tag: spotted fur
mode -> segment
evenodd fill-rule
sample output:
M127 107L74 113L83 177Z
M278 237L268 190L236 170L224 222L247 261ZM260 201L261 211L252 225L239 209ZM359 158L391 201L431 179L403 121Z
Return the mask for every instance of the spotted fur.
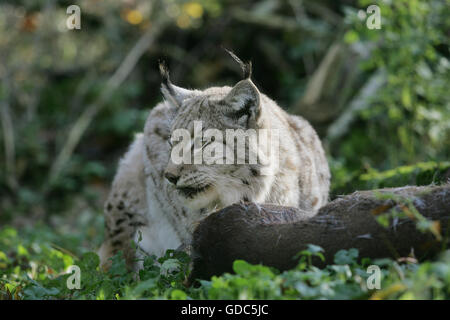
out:
M190 241L192 233L199 220L213 211L240 201L248 201L298 207L308 216L314 215L328 200L330 173L321 142L311 125L303 118L287 114L273 100L260 93L249 77L241 81L233 87L213 87L202 91L184 89L171 84L167 69L163 68L162 92L166 100L152 109L146 123L143 134L138 135L120 163L109 197L105 204L106 239L100 250L102 265L107 266L109 257L119 250L124 251L129 266L134 265L135 249L131 244L133 240L138 243L138 254L163 254L166 249L174 249ZM171 149L178 143L170 138L175 129L184 128L193 133L193 124L195 120L202 121L203 129L213 128L225 133L227 129L257 130L264 129L276 129L280 131L279 167L270 164L184 164L176 165L170 157ZM236 152L227 141L213 141L209 144L222 144L230 152ZM185 190L205 190L193 195ZM243 156L248 157L248 149Z

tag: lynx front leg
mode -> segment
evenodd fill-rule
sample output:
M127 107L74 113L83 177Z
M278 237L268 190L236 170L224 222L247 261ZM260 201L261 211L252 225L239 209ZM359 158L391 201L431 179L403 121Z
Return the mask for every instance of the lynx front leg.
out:
M133 268L135 257L135 249L132 244L137 228L148 225L146 214L146 201L142 155L142 135L138 135L128 151L120 162L118 171L114 179L110 193L104 206L105 226L105 240L98 252L101 262L101 267L105 269L109 268L111 262L110 258L122 250L128 267Z

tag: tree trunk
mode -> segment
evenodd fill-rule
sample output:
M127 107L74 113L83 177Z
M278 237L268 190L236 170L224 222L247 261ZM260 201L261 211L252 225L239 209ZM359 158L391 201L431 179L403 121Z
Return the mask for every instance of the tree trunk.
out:
M341 249L358 248L361 257L377 258L386 257L398 258L408 256L412 251L419 260L439 250L447 242L450 220L450 184L441 186L407 187L357 192L337 199L322 207L317 215L311 218L306 218L295 208L270 205L259 205L252 203L244 203L232 205L212 214L203 220L195 230L192 244L193 268L190 279L205 278L231 271L233 261L240 258L254 264L259 263L282 270L292 269L298 262L292 258L309 244L321 246L325 251L325 263L318 260L313 263L319 266L333 262L334 254ZM435 233L418 231L416 221L424 218L414 215L415 209L425 218L434 222L431 226ZM376 217L393 211L402 212L405 216L391 219L387 228L376 221Z

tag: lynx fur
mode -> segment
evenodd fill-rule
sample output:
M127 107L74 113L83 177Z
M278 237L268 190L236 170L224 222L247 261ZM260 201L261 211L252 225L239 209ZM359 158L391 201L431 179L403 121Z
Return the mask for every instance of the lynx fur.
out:
M287 114L271 99L259 91L250 78L251 66L243 64L236 56L244 71L244 78L233 87L212 87L205 90L189 90L173 85L170 81L167 69L161 65L161 72L163 77L162 90L164 100L152 109L147 119L143 133L138 134L119 164L119 168L112 184L112 188L104 207L106 231L106 239L99 251L102 265L108 267L110 258L121 249L128 265L137 267L136 260L146 254L162 255L167 249L175 249L190 241L193 230L198 222L212 212L240 201L250 201L258 203L270 203L301 208L305 215L312 216L328 201L330 174L326 158L320 140L311 125L301 117ZM176 164L172 158L172 150L178 147L172 136L177 129L184 129L194 136L194 121L200 121L204 130L213 129L225 136L227 129L259 131L264 128L270 133L275 129L279 131L277 164L259 162L251 164L226 163ZM200 146L220 147L239 158L247 158L251 147L259 153L260 143L255 144L255 140L249 139L244 155L236 155L237 150L230 141L206 139L199 142ZM137 244L137 248L132 244L132 240Z

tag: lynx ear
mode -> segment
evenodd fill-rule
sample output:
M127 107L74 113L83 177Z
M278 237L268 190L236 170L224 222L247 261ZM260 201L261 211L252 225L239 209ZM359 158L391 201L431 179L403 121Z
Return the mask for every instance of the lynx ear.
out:
M222 101L228 106L226 114L229 117L236 120L245 120L250 126L250 122L255 122L258 120L260 113L260 92L250 79L246 79L241 81L236 84L228 94Z
M190 97L194 96L194 91L186 89L173 85L170 80L169 73L168 69L164 62L160 62L159 66L162 79L161 87L161 91L165 99L171 103L177 108L181 106L183 100Z

